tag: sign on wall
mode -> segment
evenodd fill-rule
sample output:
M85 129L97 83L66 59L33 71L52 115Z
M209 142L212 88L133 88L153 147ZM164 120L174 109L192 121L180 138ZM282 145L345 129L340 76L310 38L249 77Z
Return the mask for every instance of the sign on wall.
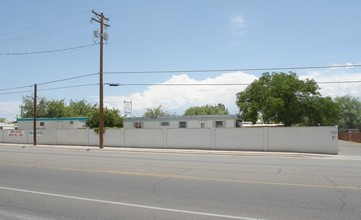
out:
M24 137L25 135L25 134L24 130L8 130L8 137Z
M43 136L44 135L44 131L42 130L37 130L36 132L36 136ZM33 136L33 132L34 134L33 130L29 130L28 132L28 136Z

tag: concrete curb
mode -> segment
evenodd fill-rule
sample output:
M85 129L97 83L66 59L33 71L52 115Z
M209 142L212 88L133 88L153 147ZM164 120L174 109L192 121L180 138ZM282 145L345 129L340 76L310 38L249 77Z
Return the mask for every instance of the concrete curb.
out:
M110 152L115 151L119 152L121 151L125 152L146 153L159 153L188 154L197 154L221 156L270 156L293 157L298 157L305 158L309 157L316 158L334 158L339 155L317 154L306 153L290 152L286 152L252 151L228 151L212 150L190 149L171 149L149 148L137 148L115 147L104 147L103 149L99 149L98 146L84 146L62 145L39 145L35 146L28 144L20 144L4 143L0 143L0 146L12 147L25 148L42 149L63 150L95 151L102 152Z

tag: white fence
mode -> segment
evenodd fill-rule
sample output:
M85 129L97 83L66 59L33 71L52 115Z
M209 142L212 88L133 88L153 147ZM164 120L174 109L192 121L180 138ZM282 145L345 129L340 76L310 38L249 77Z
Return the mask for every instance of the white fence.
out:
M104 136L104 146L124 147L163 148L192 149L225 150L273 151L338 154L337 127L296 127L292 128L280 127L266 127L262 128L228 128L206 129L106 129ZM94 146L98 145L98 134L92 130L86 129L78 129L76 130L41 130L37 137L37 144ZM8 130L0 130L0 143L8 143L33 144L33 138L28 130L18 130L12 133Z

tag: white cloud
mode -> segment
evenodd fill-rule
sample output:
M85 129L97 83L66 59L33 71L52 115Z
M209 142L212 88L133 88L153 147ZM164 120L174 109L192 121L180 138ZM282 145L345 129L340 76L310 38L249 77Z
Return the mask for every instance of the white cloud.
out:
M347 69L352 69L352 67L346 68L341 69L336 67L328 70L320 71L311 71L299 77L302 79L308 78L313 79L317 82L320 87L320 91L323 96L329 96L334 97L346 95L349 95L357 97L361 97L361 88L360 90L361 83L342 83L344 82L357 81L361 81L361 73L350 73Z
M231 73L226 73L214 78L209 78L202 80L193 79L185 74L172 76L170 79L162 83L164 85L157 85L149 86L145 91L132 94L128 97L122 96L115 96L105 97L106 106L120 108L123 112L123 102L132 100L133 104L133 115L141 116L146 108L150 108L162 105L165 110L171 113L183 114L186 109L192 106L196 106L221 103L225 104L231 113L236 113L237 109L235 103L237 93L243 90L246 87L242 85L212 85L206 86L202 85L186 86L170 86L165 84L239 84L250 83L257 78L256 76L240 72L235 72Z
M134 93L129 96L111 96L105 97L105 102L108 107L115 107L119 109L123 112L124 107L122 102L132 100L133 104L133 115L140 116L144 113L145 109L155 107L162 105L165 110L171 113L183 114L186 109L192 106L199 106L207 104L211 104L224 103L231 113L237 113L239 108L235 105L236 97L236 93L243 91L246 86L242 86L238 85L234 86L164 86L154 85L147 88L141 92ZM162 84L225 84L237 84L250 83L259 77L254 75L241 72L234 72L232 73L225 73L213 78L208 78L201 80L193 79L185 74L173 76ZM361 73L344 73L345 67L341 73L334 70L309 71L299 75L301 79L313 79L319 82L335 82L361 80ZM335 97L349 94L356 97L361 97L360 83L328 83L326 84L318 84L321 88L320 92L324 96L328 96Z
M154 85L146 88L142 91L137 92L127 96L105 96L104 99L105 106L118 108L123 112L124 107L123 105L124 101L133 101L133 115L138 116L143 115L145 109L155 107L162 105L165 110L171 113L183 114L186 109L192 106L202 106L200 105L224 103L231 113L237 113L239 108L235 105L236 97L236 93L243 91L246 86L237 85L233 86L206 86L202 85L194 86L178 86ZM234 72L232 73L225 73L218 76L199 80L192 78L186 74L174 75L161 84L247 84L258 78L256 75L249 74L242 72ZM356 81L361 81L361 71L357 72L359 68L338 68L336 67L331 69L306 71L301 74L299 72L300 79L313 79L319 82L333 82ZM328 96L335 97L345 95L351 95L357 97L361 97L361 83L329 83L323 84L319 83L320 91L323 96ZM20 102L12 101L0 102L0 118L5 118L8 120L15 120L16 115L20 114ZM89 97L92 99L98 100L98 97Z
M236 31L242 31L243 27L244 29L245 23L245 22L242 16L241 15L237 15L237 16L231 18L230 20L231 24L231 28Z
M230 17L230 22L229 26L234 39L231 41L232 46L238 46L241 42L240 38L245 34L245 21L243 17L244 16L238 15L231 18Z
M0 102L0 118L4 118L8 120L8 121L12 121L16 120L16 116L20 114L20 107L18 107L22 104L19 102L13 101L9 101L7 102Z

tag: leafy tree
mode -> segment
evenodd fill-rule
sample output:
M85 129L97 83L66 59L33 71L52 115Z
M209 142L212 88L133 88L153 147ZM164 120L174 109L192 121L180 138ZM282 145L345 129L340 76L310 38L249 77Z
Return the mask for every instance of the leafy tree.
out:
M5 121L5 118L0 118L0 123L5 123L6 119Z
M340 110L341 110L338 104L333 101L330 97L325 97L325 98L317 96L314 96L309 98L309 99L306 103L306 113L304 119L304 121L300 124L302 125L306 125L310 126L315 125L336 125L339 119L340 115Z
M92 105L85 100L76 101L70 100L69 105L67 105L64 99L58 100L52 100L48 101L45 97L39 97L37 105L37 117L57 118L64 117L88 117L93 110L97 108L96 104ZM33 107L34 101L32 96L24 96L22 99L22 105L20 105L21 112L20 113L20 117L25 118L29 118L33 117L34 110Z
M83 99L83 100L78 101L70 100L69 104L67 107L67 116L70 117L86 117L90 116L93 111L94 110L98 108L97 104L92 104Z
M57 118L66 117L67 113L67 107L65 103L64 99L60 100L52 100L47 102L46 111L45 117L48 118Z
M260 78L247 87L244 91L237 93L237 99L236 103L240 110L242 120L252 121L254 124L260 116L265 123L282 123L286 126L290 126L295 124L314 125L329 125L333 123L332 117L338 117L337 105L329 98L325 98L321 97L317 83L313 80L300 80L296 74L292 72L287 73L281 72L275 72L271 73L266 72Z
M29 118L34 117L34 101L33 96L28 95L22 97L22 105L20 105L20 117L25 118ZM40 97L39 99L38 97L37 112L37 117L46 117L46 114L48 102L46 98L44 97Z
M188 108L185 112L184 115L228 115L229 113L228 109L226 109L225 105L220 103L217 105L213 105L215 106L210 105L198 106Z
M103 117L104 127L123 127L123 118L122 120L121 114L119 110L114 108L112 110L106 107L104 108ZM99 126L99 109L94 108L92 111L88 120L86 123L87 126L91 128L98 128Z
M144 117L155 118L167 116L170 116L170 114L166 111L162 109L162 105L157 106L159 107L151 108L147 108L144 114L143 115Z
M358 98L347 95L346 96L336 97L335 100L339 105L340 109L340 117L338 123L340 130L344 130L345 131L350 128L357 128L361 129L361 102Z
M55 118L68 117L88 117L87 126L94 128L99 127L99 110L96 104L91 104L85 100L75 101L71 100L68 106L64 99L60 100L53 100L49 101L44 97L40 97L37 106L37 117ZM105 108L103 118L105 127L123 127L123 121L120 115L120 111L116 109L111 109ZM23 105L20 105L21 110L20 117L25 118L32 118L34 113L33 109L33 105L34 101L32 96L23 96Z

